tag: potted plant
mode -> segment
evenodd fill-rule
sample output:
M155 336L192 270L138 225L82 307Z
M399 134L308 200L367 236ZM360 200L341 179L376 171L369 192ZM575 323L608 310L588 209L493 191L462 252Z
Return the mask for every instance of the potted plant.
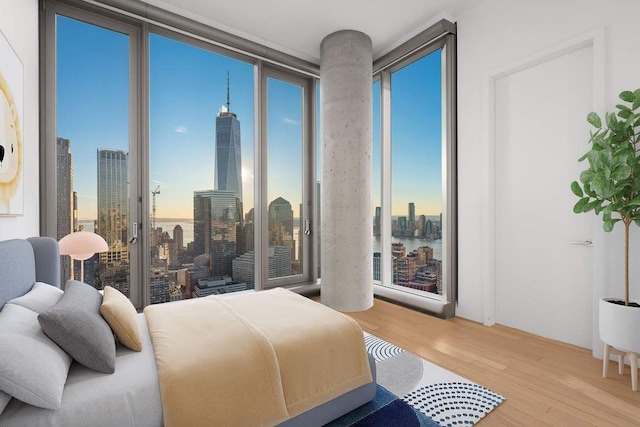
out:
M617 222L621 222L624 227L624 299L608 298L601 298L599 305L600 310L599 323L600 336L605 343L605 367L608 361L609 346L629 354L632 362L640 351L640 304L629 297L629 240L630 228L633 223L640 225L640 160L638 143L640 143L640 89L633 92L624 90L619 96L623 103L616 106L617 113L606 112L604 125L599 115L591 111L586 119L596 130L590 132L590 149L579 161L587 160L589 167L580 174L580 182L574 181L571 185L572 192L580 198L573 208L575 213L584 213L592 211L602 216L604 230L609 233ZM637 375L634 382L637 390Z

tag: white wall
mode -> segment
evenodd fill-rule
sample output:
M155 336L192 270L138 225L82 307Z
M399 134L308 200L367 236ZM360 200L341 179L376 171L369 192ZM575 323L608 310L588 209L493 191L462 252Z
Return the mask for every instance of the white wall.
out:
M636 0L540 0L534 1L486 0L458 17L458 98L459 242L459 305L457 315L481 322L485 321L484 303L488 277L486 264L491 258L487 225L492 220L486 198L486 179L490 171L488 110L489 106L489 77L497 70L598 28L603 28L605 36L604 105L605 110L613 110L618 102L617 95L623 90L640 88L640 58L637 47L640 37L640 28L637 24L637 18L640 14L640 3ZM594 257L596 277L595 296L601 293L621 296L623 275L622 265L623 243L622 227L618 228L611 233L603 235ZM637 228L633 230L631 246L632 255L631 264L632 297L640 298L640 234ZM588 148L588 135L584 135L585 152ZM585 292L593 292L590 287L585 286Z
M24 110L23 114L24 144L24 215L16 217L0 217L0 241L12 238L24 238L39 235L39 108L38 43L38 0L0 0L0 29L21 60L24 68Z

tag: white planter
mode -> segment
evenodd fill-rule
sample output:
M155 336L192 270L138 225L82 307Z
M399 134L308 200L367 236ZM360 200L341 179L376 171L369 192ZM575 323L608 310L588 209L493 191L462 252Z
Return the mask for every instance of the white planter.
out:
M601 340L605 343L621 351L635 353L640 353L640 307L633 307L609 303L610 300L619 300L622 298L601 298L599 302L599 331ZM633 299L633 302L640 303L639 301Z

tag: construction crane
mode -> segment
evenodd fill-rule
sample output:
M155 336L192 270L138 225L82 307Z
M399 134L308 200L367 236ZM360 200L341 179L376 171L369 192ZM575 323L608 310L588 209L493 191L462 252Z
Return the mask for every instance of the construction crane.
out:
M152 209L152 232L155 233L156 227L156 195L160 194L160 186L159 184L155 190L156 191L152 191L153 198Z

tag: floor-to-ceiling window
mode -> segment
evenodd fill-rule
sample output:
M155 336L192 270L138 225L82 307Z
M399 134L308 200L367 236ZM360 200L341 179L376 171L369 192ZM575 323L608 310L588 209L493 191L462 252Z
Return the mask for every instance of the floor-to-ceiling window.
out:
M311 177L312 154L316 149L310 149L309 141L312 130L306 106L311 104L311 91L314 86L308 79L300 79L275 69L265 69L263 83L264 127L264 152L266 160L263 164L264 189L263 212L267 213L263 224L266 229L264 251L262 259L266 267L265 288L297 282L309 282L311 278L311 248L310 243L314 210L312 204L315 179Z
M374 93L373 127L374 131L374 228L373 233L374 255L374 280L387 288L419 296L429 297L447 304L455 297L455 271L456 267L455 244L455 78L455 37L449 34L395 61L389 61L376 74L373 87ZM376 182L381 182L381 194L376 187Z
M109 249L84 261L74 261L65 256L61 260L63 280L75 278L100 288L113 286L137 303L141 300L139 290L131 288L131 277L136 274L137 262L130 252L131 201L136 198L135 176L130 165L136 158L134 134L136 119L131 107L136 103L136 84L130 79L136 70L136 63L132 60L139 35L135 28L105 20L89 22L60 14L53 17L57 31L51 43L55 48L55 69L51 71L57 86L55 101L55 137L50 142L55 155L48 160L55 163L55 187L51 193L54 197L55 215L51 215L51 234L59 239L74 231L88 231L97 233L105 239ZM81 274L80 262L84 263L83 278Z
M442 294L442 151L442 103L441 50L437 50L390 74L391 92L391 226L393 267L392 284L434 294Z
M85 262L85 281L99 288L114 285L139 305L245 290L311 283L314 237L311 230L315 209L311 187L315 180L313 162L313 77L263 62L258 56L227 48L201 37L100 11L99 7L75 8L62 2L50 1L44 13L45 63L56 65L46 68L43 150L56 156L45 155L44 175L53 178L42 181L47 190L42 202L50 209L43 213L43 233L59 238L81 229L95 232L107 239L109 250ZM65 279L71 275L72 263L63 258Z
M254 114L253 107L254 99L253 64L213 52L206 45L185 39L175 40L176 34L151 33L149 37L149 186L151 192L151 214L149 222L150 262L149 290L151 303L250 289L254 288L254 203L253 199L254 171Z

